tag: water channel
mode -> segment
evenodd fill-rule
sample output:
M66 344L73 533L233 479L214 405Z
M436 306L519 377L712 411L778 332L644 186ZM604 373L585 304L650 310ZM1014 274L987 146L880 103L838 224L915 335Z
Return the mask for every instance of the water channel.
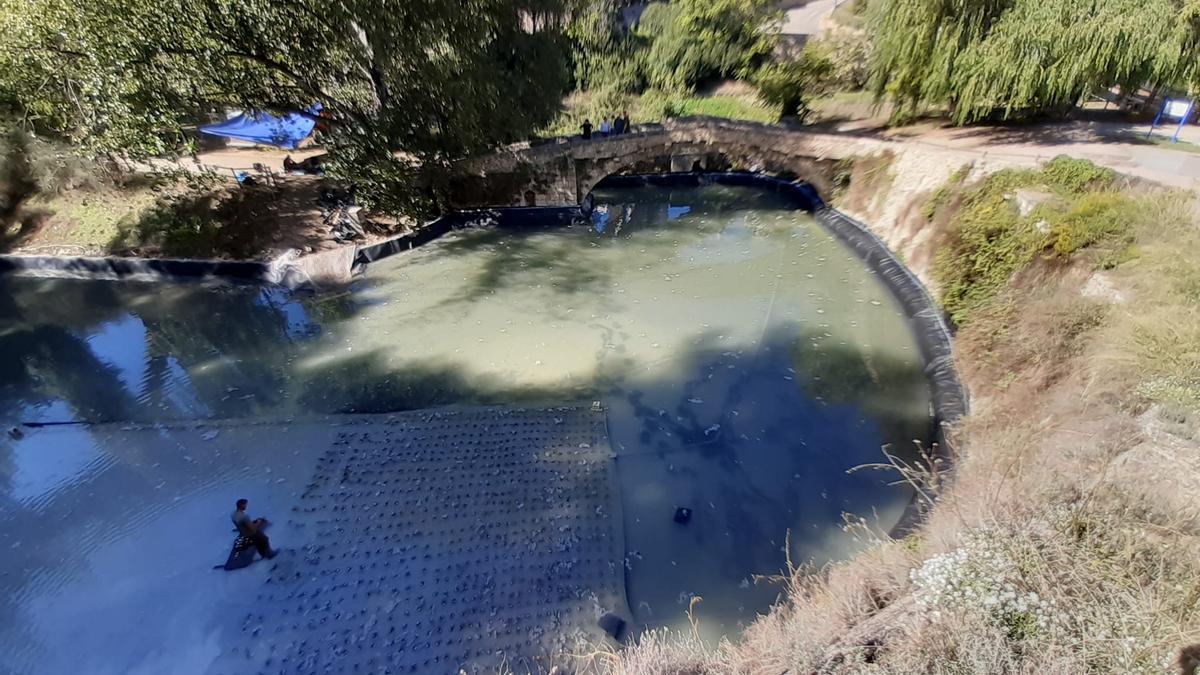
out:
M646 187L599 190L592 223L552 229L486 228L459 230L419 249L376 263L344 293L314 296L256 287L0 278L0 417L5 429L24 423L145 423L224 418L303 419L314 414L387 412L449 405L602 401L606 408L623 510L628 604L636 625L684 627L691 597L703 597L696 614L705 637L733 635L777 598L780 588L754 578L779 573L787 558L817 565L849 555L855 542L842 531L844 513L863 516L883 529L896 523L912 495L884 472L848 472L849 468L881 460L885 443L903 453L930 433L929 388L908 321L889 291L861 260L783 197L753 188L711 185L697 188ZM113 595L127 579L160 576L175 564L166 550L115 553L139 526L174 530L208 517L220 524L232 481L249 465L287 475L264 448L241 447L236 460L204 468L115 444L77 424L77 432L52 443L4 437L0 448L0 652L16 656L15 670L52 672L57 646L113 643L102 623L120 620L123 611L170 618L106 660L100 671L128 671L173 659L171 641L197 642L182 659L200 673L221 647L177 613L203 614L205 587L170 575L161 584L176 613L157 599ZM686 525L672 519L679 507L692 509Z

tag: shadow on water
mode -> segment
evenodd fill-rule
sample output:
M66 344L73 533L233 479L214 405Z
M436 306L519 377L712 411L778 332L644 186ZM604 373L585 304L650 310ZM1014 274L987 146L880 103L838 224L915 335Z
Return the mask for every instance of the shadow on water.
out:
M606 266L600 265L572 232L561 228L530 229L488 228L474 231L461 232L456 236L437 243L428 249L428 262L434 262L467 254L487 253L480 265L458 292L440 303L441 308L488 301L496 294L516 289L547 288L558 296L598 295L613 282L613 271ZM557 307L548 307L546 311L557 312Z
M882 461L881 446L891 444L899 456L912 460L912 439L928 440L929 422L919 405L906 407L902 402L928 400L928 385L919 365L877 354L867 360L844 345L828 345L819 353L804 352L817 335L796 326L768 330L759 344L730 347L710 332L698 334L691 349L677 356L681 379L624 382L607 393L613 436L626 497L644 504L626 504L627 547L634 558L654 570L628 574L630 603L637 621L644 624L682 623L685 599L695 594L705 598L700 613L716 638L767 609L779 589L745 584L754 575L776 575L785 568L784 542L790 532L792 561L819 565L845 555L852 544L840 530L846 513L869 518L895 518L911 498L907 488L887 486L897 476L876 472L847 473L855 466ZM685 528L671 522L671 513L682 505L694 509L695 517ZM822 379L806 382L807 375L816 375ZM855 394L851 382L864 387Z
M6 356L0 364L0 421L7 425L44 419L37 411L66 405L47 420L96 422L233 417L272 413L285 403L295 347L318 336L323 328L312 318L338 320L354 315L345 298L305 299L296 302L281 291L254 287L207 287L196 284L152 284L33 279L0 280L0 352Z
M367 317L364 310L395 281L372 280L353 294L298 299L259 289L0 279L0 420L7 425L29 420L142 421L319 413L380 413L458 404L533 404L598 399L606 401L624 505L630 605L638 625L681 625L687 597L702 595L701 618L728 634L771 604L779 589L745 583L751 575L780 572L785 560L784 537L792 532L792 560L821 563L847 554L842 514L888 517L909 501L907 489L886 486L895 476L846 470L883 459L879 447L889 443L904 458L914 438L928 440L928 385L919 363L898 351L855 348L800 320L779 319L761 333L731 341L716 328L663 331L680 348L671 353L650 352L627 333L631 327L596 317L576 321L598 339L599 352L572 354L573 363L595 363L592 375L534 385L452 354L437 358L406 356L404 344L356 340L352 354L322 340L325 330ZM504 291L543 286L537 310L554 317L571 295L602 294L619 276L589 251L641 232L650 262L671 255L690 240L722 233L726 242L777 232L767 223L708 217L725 208L719 201L690 210L666 201L667 213L688 223L677 231L649 231L665 214L631 206L587 242L577 232L479 230L444 239L419 253L427 264L481 250L489 252L445 305L479 302ZM145 537L121 539L157 510L174 508L170 499L222 483L226 467L189 461L160 449L94 438L95 454L108 457L87 479L50 490L35 503L13 497L19 458L0 448L0 542L26 522L77 522L100 539L145 542ZM4 569L22 569L8 588L27 587L39 571L71 577L90 563L86 550L72 549L68 538L50 531L31 536ZM265 461L249 446L232 451L222 466ZM678 506L694 508L694 519L684 527L671 519ZM6 604L0 607L0 625L19 619ZM241 634L231 630L219 647L226 651Z
M569 401L592 398L596 388L587 382L571 387L552 387L516 386L499 376L472 375L459 364L407 361L396 367L384 349L340 359L337 363L308 369L302 374L297 396L300 407L306 411L325 413L379 413L405 411L456 404L490 405Z

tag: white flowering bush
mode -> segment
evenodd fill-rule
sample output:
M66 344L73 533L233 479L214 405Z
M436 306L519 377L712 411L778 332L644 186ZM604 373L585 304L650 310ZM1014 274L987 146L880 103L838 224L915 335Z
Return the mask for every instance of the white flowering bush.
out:
M1064 615L1056 609L1054 600L1022 588L1020 570L1012 557L1002 546L996 532L974 531L967 536L963 545L953 551L930 558L909 574L914 585L917 605L936 620L945 612L964 612L977 614L1007 631L1011 639L1028 639L1062 621Z

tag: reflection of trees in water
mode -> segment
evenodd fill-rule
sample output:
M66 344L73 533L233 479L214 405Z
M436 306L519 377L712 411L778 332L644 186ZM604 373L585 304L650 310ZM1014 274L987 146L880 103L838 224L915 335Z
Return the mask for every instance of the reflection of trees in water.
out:
M280 299L256 288L221 289L187 284L149 284L40 280L13 280L0 295L0 348L7 355L0 367L0 414L13 423L22 408L62 400L72 407L78 420L95 421L160 419L171 411L188 418L205 412L224 417L252 414L279 406L284 401L293 343L305 333L291 329ZM88 344L86 336L130 315L140 320L145 332L143 381L129 387L120 380L120 370L105 362ZM170 388L188 384L205 411L180 410L168 395ZM172 364L186 372L187 382L178 382Z
M79 334L54 325L40 325L23 330L11 330L0 335L0 353L5 355L0 361L0 414L4 415L7 425L19 422L16 417L23 407L46 405L59 400L67 402L81 419L105 421L126 419L136 403L129 395L119 377L118 369L99 360Z
M691 226L700 226L704 233L720 233L735 223L729 216L742 213L760 225L771 225L764 220L769 216L780 216L786 218L789 226L794 225L792 218L803 216L792 203L780 196L758 190L732 186L710 185L699 188L692 187L681 189L650 187L619 189L599 189L594 192L596 206L608 206L610 220L603 233L610 238L625 238L644 231L675 233L662 229L668 220L676 220ZM754 228L757 233L762 228Z
M915 407L895 403L928 395L921 366L880 354L864 354L851 347L827 342L798 362L793 359L797 344L811 344L814 334L793 325L769 330L758 345L739 349L719 340L715 333L703 333L686 352L677 355L678 370L691 374L685 382L640 383L619 387L616 393L633 408L641 450L677 464L677 471L691 471L671 453L681 453L703 461L707 468L721 470L720 492L715 494L737 524L728 530L740 548L773 557L778 551L764 551L765 542L778 541L794 526L797 505L807 504L812 518L813 495L796 493L796 484L786 480L796 474L823 476L830 492L842 495L852 504L878 505L887 478L845 474L853 466L879 461L882 444L905 444L897 449L903 456L912 450L907 440L925 436L929 423ZM773 458L779 463L770 470L783 480L783 492L771 493L758 489L758 480L748 473L747 460L768 447L789 449ZM840 523L841 504L830 501L817 504L831 511L826 515L831 527ZM822 378L809 382L808 374ZM803 547L801 538L792 545Z
M224 292L210 290L198 293L176 294L163 302L147 303L136 311L146 328L147 358L157 362L156 372L166 373L168 359L175 359L188 375L197 397L216 416L240 416L278 407L283 402L289 373L288 358L292 351L287 315L272 301L256 302L246 291ZM165 385L165 379L156 386Z

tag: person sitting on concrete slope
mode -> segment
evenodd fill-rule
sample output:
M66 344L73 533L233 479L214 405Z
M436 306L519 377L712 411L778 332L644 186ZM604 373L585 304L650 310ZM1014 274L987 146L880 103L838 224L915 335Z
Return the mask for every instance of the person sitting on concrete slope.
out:
M269 539L262 529L269 523L263 518L252 519L246 510L248 505L248 499L238 499L236 503L236 510L230 517L242 536L250 540L259 554L263 559L271 559L278 553L271 549Z

